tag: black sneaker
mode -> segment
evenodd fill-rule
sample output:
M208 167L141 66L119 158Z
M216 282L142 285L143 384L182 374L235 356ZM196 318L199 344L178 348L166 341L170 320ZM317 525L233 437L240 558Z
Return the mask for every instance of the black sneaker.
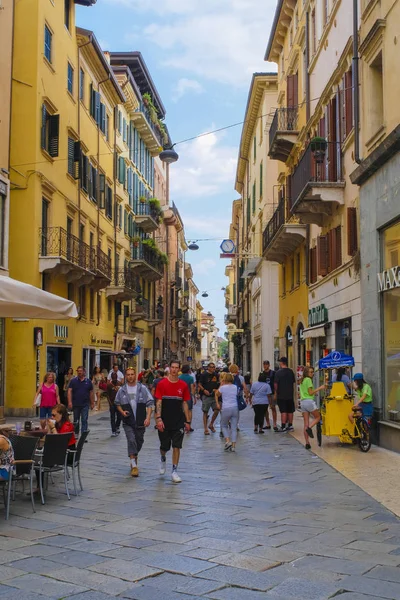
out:
M312 430L309 426L306 430L307 433L310 438L313 439L314 437L314 435Z
M305 447L305 449L310 450L311 449L311 445L310 444L306 444Z
M280 432L280 429L277 427L272 428L275 430L273 431L277 433Z

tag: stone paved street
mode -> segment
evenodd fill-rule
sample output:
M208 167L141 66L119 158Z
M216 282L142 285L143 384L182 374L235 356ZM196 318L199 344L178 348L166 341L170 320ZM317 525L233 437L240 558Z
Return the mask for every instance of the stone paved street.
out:
M130 477L124 435L110 439L108 416L105 412L90 418L90 442L85 446L84 493L68 502L58 476L54 487L50 484L47 504L32 514L28 497L20 495L12 505L10 521L0 521L0 598L34 600L49 598L77 600L104 600L117 597L139 600L190 600L202 598L218 600L322 600L334 597L346 600L400 599L400 522L398 518L318 457L307 451L292 436L268 432L263 436L253 434L251 410L242 415L237 454L225 453L218 433L205 438L201 429L186 437L180 469L183 483L175 486L169 479L170 461L165 477L158 475L159 458L156 431L148 431L139 463L140 477L136 481ZM200 409L195 407L195 427L200 425ZM360 461L369 460L354 447Z

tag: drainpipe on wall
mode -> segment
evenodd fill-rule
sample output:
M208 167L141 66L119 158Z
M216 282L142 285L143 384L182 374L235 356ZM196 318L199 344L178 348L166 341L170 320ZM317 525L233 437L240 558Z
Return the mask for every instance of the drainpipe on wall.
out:
M352 68L353 90L354 130L354 158L356 163L360 164L362 160L360 156L360 105L359 80L359 58L358 35L358 0L353 0L353 58L352 60L353 64Z

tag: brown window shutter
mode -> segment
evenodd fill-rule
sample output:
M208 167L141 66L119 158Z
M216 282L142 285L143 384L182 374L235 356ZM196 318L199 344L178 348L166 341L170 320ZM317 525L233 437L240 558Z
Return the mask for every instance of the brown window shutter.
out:
M335 239L335 268L338 268L342 263L342 245L341 226L337 226L335 230L333 230L333 236Z
M317 248L315 247L310 249L309 259L310 269L310 283L315 283L317 280Z
M328 241L327 236L319 236L317 240L318 267L318 275L322 276L322 277L326 276L327 272L327 253Z
M326 129L325 116L321 118L319 122L319 136L326 138Z
M349 256L354 256L358 249L357 221L357 209L353 207L347 207L347 251Z
M346 137L352 129L353 125L353 100L352 77L352 70L350 69L345 75L344 79L345 89L344 93L345 95L345 129Z
M327 234L327 268L328 274L335 269L336 244L335 234L334 230L330 230Z

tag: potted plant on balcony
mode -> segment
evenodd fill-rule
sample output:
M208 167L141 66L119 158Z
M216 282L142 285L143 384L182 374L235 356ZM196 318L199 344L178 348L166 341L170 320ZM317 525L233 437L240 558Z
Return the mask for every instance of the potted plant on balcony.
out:
M148 203L150 207L151 211L158 221L158 222L162 221L163 215L163 211L160 203L158 199L154 197L148 200Z
M146 196L143 196L143 195L139 197L139 202L142 203L146 203L147 201L147 200Z
M156 244L153 238L147 238L143 240L142 239L142 244L154 250L158 249L157 248Z
M151 95L147 92L142 95L143 104L147 107L152 104L152 99Z
M134 247L138 247L140 243L140 241L141 241L139 236L133 236L131 242L132 240L132 244Z
M310 142L311 152L313 153L315 161L318 163L323 163L326 154L327 146L327 141L324 137L317 136L312 138Z
M159 254L161 261L164 265L168 265L169 261L168 255L164 252L159 252Z

